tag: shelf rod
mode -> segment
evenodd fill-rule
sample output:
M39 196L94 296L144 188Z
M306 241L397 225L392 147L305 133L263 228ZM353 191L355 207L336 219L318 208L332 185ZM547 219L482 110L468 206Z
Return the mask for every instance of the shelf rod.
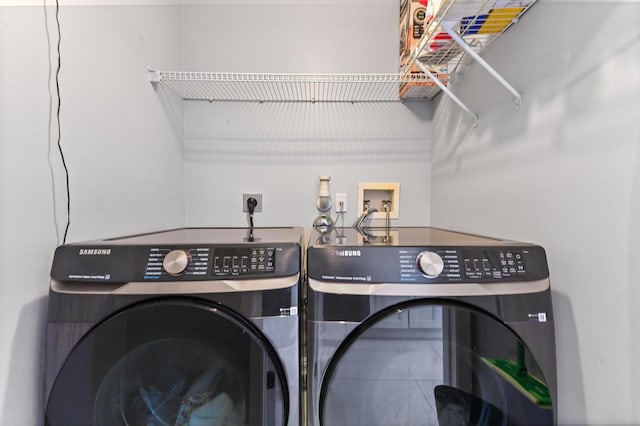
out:
M471 111L461 100L432 73L419 61L414 62L423 72L428 77L443 91L462 109L473 119L473 127L478 127L478 115Z
M522 100L521 94L514 88L470 46L461 38L453 28L453 24L450 22L442 22L441 26L461 48L477 62L510 92L511 92L516 99L516 106L520 108Z

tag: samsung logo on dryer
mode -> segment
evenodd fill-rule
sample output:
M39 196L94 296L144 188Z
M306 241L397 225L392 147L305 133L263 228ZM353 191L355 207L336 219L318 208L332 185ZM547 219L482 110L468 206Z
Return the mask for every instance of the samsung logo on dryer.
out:
M82 255L99 256L107 256L111 254L111 250L110 248L104 249L88 249L84 248L86 249L80 249L79 251L79 255L84 256Z
M342 250L333 250L331 254L333 255L331 256L346 257L360 257L361 255L361 250L353 249L346 249Z

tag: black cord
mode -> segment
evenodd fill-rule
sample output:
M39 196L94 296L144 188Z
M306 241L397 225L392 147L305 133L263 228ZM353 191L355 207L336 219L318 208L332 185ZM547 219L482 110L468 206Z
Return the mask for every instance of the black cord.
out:
M247 207L249 214L249 218L250 228L254 228L253 215L257 206L258 203L256 199L250 196L247 200Z
M60 155L65 172L66 182L67 212L67 220L65 230L63 237L63 244L65 243L70 225L70 191L69 172L61 144L61 123L60 118L61 104L61 100L59 80L59 76L61 68L61 30L59 16L59 0L56 0L56 8L55 13L58 36L57 49L58 63L55 78L58 102L57 105L57 111L56 115L57 119L57 127L58 131L57 144Z

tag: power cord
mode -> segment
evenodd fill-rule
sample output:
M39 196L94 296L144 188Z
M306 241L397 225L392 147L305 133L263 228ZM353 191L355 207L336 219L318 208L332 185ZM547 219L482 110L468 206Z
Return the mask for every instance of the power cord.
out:
M65 244L70 224L70 185L69 172L63 150L61 144L61 122L60 118L61 104L61 100L59 80L59 76L61 68L61 29L59 17L59 0L56 0L56 4L55 15L58 35L57 50L58 61L55 79L57 94L57 110L56 114L58 135L57 136L57 144L63 166L65 172L66 182L67 212L67 220L63 237L62 243Z
M256 208L258 204L258 202L254 197L251 197L247 198L247 207L249 215L249 220L250 228L254 228L253 216Z

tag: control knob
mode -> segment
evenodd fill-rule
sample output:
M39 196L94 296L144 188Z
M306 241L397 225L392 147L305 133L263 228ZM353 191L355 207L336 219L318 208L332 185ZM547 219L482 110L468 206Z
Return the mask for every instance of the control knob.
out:
M430 251L422 251L418 256L416 260L417 265L422 274L428 278L437 278L442 272L444 268L444 262L440 255L434 252Z
M191 259L191 256L189 252L185 250L172 250L164 257L163 264L163 268L168 274L173 276L177 276L183 273L187 267Z

